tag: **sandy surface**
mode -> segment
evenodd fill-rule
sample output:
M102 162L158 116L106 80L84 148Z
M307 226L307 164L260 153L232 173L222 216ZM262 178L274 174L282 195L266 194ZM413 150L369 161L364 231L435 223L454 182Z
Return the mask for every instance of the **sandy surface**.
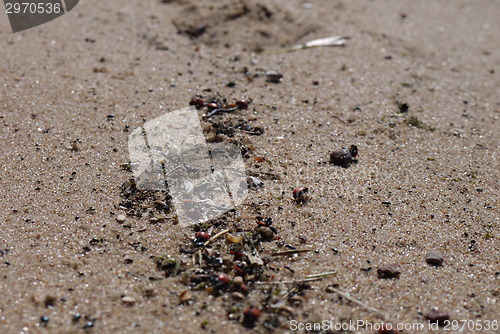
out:
M225 333L252 332L241 325L241 311L250 304L263 310L254 332L286 331L291 320L310 323L328 319L336 323L363 320L379 324L384 317L326 290L331 285L383 313L394 323L426 323L424 316L434 307L448 312L451 320L500 320L499 194L500 28L500 3L494 0L458 1L312 1L305 7L301 1L220 0L200 5L194 0L163 1L84 1L65 16L38 28L12 35L5 14L0 22L1 71L0 118L1 123L0 234L0 332L5 333L149 333L202 332ZM261 244L261 254L267 261L260 281L299 280L310 274L334 271L338 274L310 283L310 289L301 290L295 285L258 285L248 280L249 295L238 301L228 292L216 297L207 291L192 291L192 301L179 306L179 293L190 288L177 277L164 279L153 258L168 253L192 269L191 255L179 253L179 248L190 248L194 229L175 226L170 218L155 222L129 215L122 225L115 220L118 214L131 213L123 209L120 188L132 175L120 166L128 161L126 126L131 130L154 118L187 105L196 92L206 96L254 99L248 110L216 117L216 121L244 120L265 130L261 137L238 132L234 137L251 149L246 160L247 172L263 180L264 189L252 190L245 204L226 216L211 232L229 229L254 230L256 214L271 218L284 243L317 251L271 258L271 252L287 249L278 240ZM287 53L270 53L276 49L331 35L350 36L346 47L310 49ZM345 169L328 163L329 151L352 144L360 148L359 162ZM401 271L400 279L378 279L377 267L395 263ZM299 206L292 201L291 191L298 186L309 187L309 202ZM425 264L425 254L432 249L442 252L446 262L438 268ZM284 77L279 84L265 82L265 70L279 71ZM136 302L123 303L123 296L132 297ZM93 321L93 328L82 329L87 321ZM262 163L254 163L255 156L267 159ZM81 320L72 321L74 313L81 313ZM224 247L224 241L217 241L213 248ZM406 112L399 112L403 103L410 107ZM281 300L286 308L273 310ZM42 315L49 318L47 325L40 322ZM487 332L475 328L463 332ZM69 150L74 141L78 150Z

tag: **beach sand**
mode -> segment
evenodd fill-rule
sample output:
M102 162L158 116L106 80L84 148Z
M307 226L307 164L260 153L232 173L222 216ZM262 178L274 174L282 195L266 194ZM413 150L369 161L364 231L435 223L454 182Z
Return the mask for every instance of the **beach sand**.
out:
M353 322L425 325L425 330L407 328L404 333L430 333L425 316L435 307L448 313L450 320L469 320L467 333L479 333L478 321L500 321L499 205L500 29L500 3L493 0L462 1L294 1L221 0L203 4L193 0L151 1L104 1L86 0L64 16L42 26L12 35L6 15L0 22L1 73L0 116L1 123L0 202L0 333L188 333L289 332L292 320L305 324L329 320L332 325ZM181 276L166 278L155 264L155 257L168 254L182 262L186 273L195 266L189 254L180 254L179 248L190 248L196 231L176 225L171 215L157 222L133 215L119 204L124 201L120 187L133 175L121 166L129 161L127 141L130 131L161 115L187 106L194 95L253 100L248 109L211 117L218 122L239 122L264 129L262 136L239 131L223 140L245 144L247 173L263 180L263 189L252 189L244 203L228 214L210 232L215 233L224 229L254 231L256 216L271 217L280 240L262 243L259 253L266 259L262 278L247 281L249 293L240 300L231 291L216 295L184 285ZM277 51L307 41L335 35L349 38L344 47L321 47L288 52ZM329 152L353 144L359 146L358 162L344 168L328 163ZM243 310L253 304L263 312L252 331L241 324ZM304 284L273 284L268 282L302 280L308 275L333 271L337 274ZM400 278L378 279L377 268L392 264L399 268ZM425 254L432 250L442 252L445 263L438 268L425 263ZM298 206L291 197L295 187L308 187L308 201ZM313 251L287 256L271 256L272 252L290 250L284 244ZM281 83L266 82L266 70L282 73ZM192 300L180 305L179 294L189 289ZM341 298L331 287L347 294L364 305ZM222 237L209 251L227 248ZM343 332L362 332L367 327L355 327ZM126 215L126 222L117 222L117 215Z

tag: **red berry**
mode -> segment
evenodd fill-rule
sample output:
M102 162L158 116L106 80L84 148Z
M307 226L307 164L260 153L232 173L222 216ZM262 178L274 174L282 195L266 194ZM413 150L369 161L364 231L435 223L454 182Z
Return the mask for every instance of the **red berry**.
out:
M195 106L198 110L199 109L204 106L204 101L202 97L198 95L196 95L191 99L190 104L191 105Z
M243 313L244 318L243 319L243 325L246 327L251 328L255 327L255 323L261 315L261 311L257 308L252 306L248 307Z
M248 293L248 289L246 285L247 284L241 284L239 287L239 288L242 294L243 293L245 295L249 294Z
M205 242L210 238L210 234L206 232L198 232L195 236L196 240L198 241Z
M215 102L211 102L205 105L207 106L209 110L214 110L219 108L219 105Z
M235 102L236 106L237 106L241 109L246 109L244 110L248 109L248 102L245 100L239 100Z
M229 277L225 274L219 274L217 278L219 282L226 284L229 284L230 280Z
M308 189L303 187L300 187L293 190L293 198L295 199L299 199L303 198L304 194L308 191Z

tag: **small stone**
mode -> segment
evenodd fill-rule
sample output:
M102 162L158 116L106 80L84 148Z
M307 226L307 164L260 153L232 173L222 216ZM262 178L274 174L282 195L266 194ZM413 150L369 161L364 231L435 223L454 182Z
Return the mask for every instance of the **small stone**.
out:
M258 234L261 236L262 240L266 241L270 241L274 239L274 234L271 228L263 226L259 226L257 230Z
M248 176L247 178L247 182L248 188L260 188L264 185L262 181L256 177Z
M430 265L437 266L442 266L444 261L443 255L438 251L431 251L427 253L425 257L426 262Z
M132 306L134 305L136 301L135 298L128 296L123 296L125 297L121 297L123 298L121 299L124 304L128 306Z
M276 71L267 71L266 74L266 78L267 82L275 83L279 83L282 81L283 75L280 73Z
M243 278L240 276L235 276L233 280L233 284L238 286L243 284L244 282Z
M126 220L126 216L124 215L118 215L116 218L117 221L121 223L122 223Z
M186 303L187 301L191 300L192 296L192 294L189 290L185 290L179 294L179 300L180 304Z
M91 328L94 327L94 322L92 321L87 321L83 327L83 329Z
M436 309L432 309L426 316L426 318L429 322L438 324L438 326L444 326L449 319L449 315L447 312L438 310Z
M43 324L47 324L49 322L49 318L47 316L44 316L40 317L40 322Z
M356 145L352 145L347 148L343 148L338 150L335 150L330 153L330 163L335 164L333 165L343 166L345 167L355 161L358 154L358 149Z
M399 278L400 274L400 272L397 266L395 265L386 265L388 266L383 266L378 268L377 271L378 278L383 279L388 279Z
M233 298L239 300L244 300L245 298L245 297L242 293L238 292L233 292L232 295Z

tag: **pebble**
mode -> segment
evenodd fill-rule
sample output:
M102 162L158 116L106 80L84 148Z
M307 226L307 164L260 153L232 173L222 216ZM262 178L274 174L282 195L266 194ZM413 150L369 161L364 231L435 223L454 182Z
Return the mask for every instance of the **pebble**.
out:
M240 276L235 276L233 280L233 283L236 285L242 285L244 282L243 278Z
M133 306L134 305L136 301L135 298L128 296L123 296L125 297L121 297L123 298L121 299L123 303L129 306Z
M233 298L239 300L244 300L245 298L245 297L242 293L238 292L233 292L232 295Z
M395 265L386 265L388 266L383 266L378 268L377 271L378 278L383 279L388 279L399 278L400 274L400 272L397 266Z
M121 223L122 223L126 220L126 216L124 215L118 215L116 218L117 221Z
M94 322L92 321L87 321L83 327L83 329L92 328L94 327Z
M262 240L266 241L270 241L274 239L274 234L271 228L263 226L259 226L257 230L258 234L261 236Z
M338 150L335 150L330 153L330 163L341 166L346 166L353 162L357 156L358 152L358 149L356 145L352 145L347 148L343 148Z
M444 326L447 322L448 319L449 321L449 315L447 312L438 310L437 309L433 309L426 315L426 319L432 323L437 323L439 327L440 326Z
M179 294L179 300L180 304L182 304L192 299L192 294L189 290L185 290Z
M444 261L443 255L438 251L430 251L426 254L425 258L426 262L430 265L437 266L442 266Z
M282 81L283 75L280 73L276 71L267 71L266 74L266 78L267 82L275 83L279 83Z

